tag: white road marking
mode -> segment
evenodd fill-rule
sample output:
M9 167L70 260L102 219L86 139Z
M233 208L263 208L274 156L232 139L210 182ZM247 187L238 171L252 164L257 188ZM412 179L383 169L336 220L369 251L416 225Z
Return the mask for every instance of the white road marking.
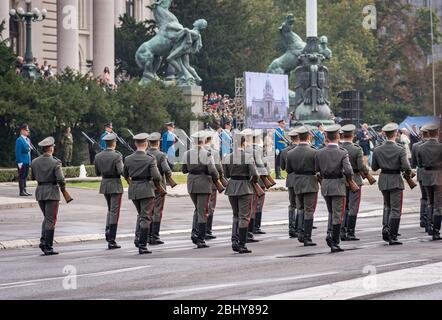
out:
M135 271L151 267L152 266L140 266L138 267L127 268L105 271L92 273L80 274L76 275L77 279L79 277L94 277L110 275L120 273L126 272ZM3 287L20 285L29 284L34 284L39 282L43 282L63 279L67 277L65 276L61 276L59 277L44 278L31 280L0 284L0 289L4 288Z
M30 283L28 284L24 284L11 286L5 287L0 287L0 290L15 288L22 287L31 286L38 285L35 283Z
M260 298L259 300L343 300L352 299L364 296L397 291L411 288L420 287L442 283L441 270L442 266L442 262L432 264L399 270L343 281L333 283L294 291Z
M254 280L241 281L241 282L228 283L217 285L206 286L189 288L185 289L164 292L160 294L164 295L175 294L180 293L184 293L213 290L215 289L235 287L252 285L275 282L280 282L298 280L311 278L339 274L339 272L329 272L325 273L321 273L298 276L279 278L262 279Z
M428 259L424 259L422 260L415 260L400 262L388 264L380 265L376 265L376 267L387 267L400 265L407 264L417 263L430 261Z

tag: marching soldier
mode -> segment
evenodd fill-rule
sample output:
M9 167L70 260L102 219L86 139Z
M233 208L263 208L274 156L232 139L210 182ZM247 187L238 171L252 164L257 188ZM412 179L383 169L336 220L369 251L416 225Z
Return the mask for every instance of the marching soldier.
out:
M32 170L32 178L38 182L38 185L36 191L36 199L44 216L44 219L42 225L42 232L39 246L45 255L56 255L59 253L53 250L53 243L55 227L58 213L60 198L60 188L62 191L65 187L65 179L61 168L62 166L61 161L53 157L55 142L54 138L48 137L39 143L38 146L42 148L44 154L34 160L31 166Z
M206 230L208 218L210 196L212 192L212 180L219 180L219 175L215 166L212 154L204 148L207 135L205 132L200 131L191 136L194 139L196 146L183 155L182 173L188 174L187 185L188 191L195 207L194 219L196 219L198 228L197 229L198 233L196 235L193 230L191 238L198 249L208 247L205 242Z
M294 189L294 174L293 172L287 175L286 186L288 188L289 198L290 204L288 208L289 234L290 238L298 238L298 216L296 202L296 195ZM287 171L287 161L288 153L299 145L299 135L296 130L292 130L288 135L291 141L291 144L281 152L281 169Z
M347 150L354 175L353 176L355 182L358 186L360 188L358 192L354 193L348 185L346 188L346 198L345 213L341 228L341 241L358 241L360 240L355 236L355 231L358 213L359 213L362 189L364 184L361 173L365 176L369 175L369 169L364 164L363 153L362 148L358 145L353 143L355 136L356 126L350 124L342 127L341 143L341 147Z
M398 125L395 123L389 123L381 129L385 134L387 141L374 149L372 163L372 169L375 171L381 169L378 186L383 195L384 201L383 226L382 234L383 240L387 242L391 245L401 245L402 243L397 240L402 210L404 183L400 173L403 172L405 177L411 177L412 171L407 158L407 154L405 148L396 142L398 132Z
M157 165L161 176L161 184L164 189L166 188L165 176L171 179L172 175L172 170L169 166L167 156L167 155L159 150L160 146L161 134L156 132L151 134L148 138L149 142L149 149L146 153L156 158ZM160 240L160 230L164 207L166 196L161 196L159 192L155 189L155 202L153 218L153 226L150 230L149 240L149 244L154 245L160 245L164 243L164 242Z
M73 145L74 141L73 140L73 136L71 132L71 128L67 127L64 133L60 142L62 146L63 152L63 164L68 167L71 165L73 149Z
M106 149L96 155L94 163L95 167L96 175L102 177L99 194L103 194L106 200L108 208L106 223L106 229L105 234L109 250L122 248L116 243L116 237L121 205L123 190L121 179L121 175L123 174L123 156L116 150L116 137L112 132L102 138L106 145Z
M339 137L340 125L333 125L325 128L326 136L329 142L327 146L316 153L316 171L320 173L322 183L321 192L326 202L329 213L327 243L330 248L332 253L344 251L339 247L340 239L340 234L341 224L345 211L346 179L351 181L353 174L353 170L349 160L349 156L347 150L339 147Z
M420 130L422 134L422 141L416 142L414 143L412 148L411 167L412 169L416 169L417 177L421 192L420 207L420 226L426 230L426 232L430 232L431 225L427 219L428 197L426 189L422 184L422 172L425 168L420 167L418 163L418 159L419 147L423 144L428 140L428 131L424 125Z
M298 227L298 240L306 246L317 246L312 240L313 219L316 208L319 189L316 173L316 157L317 151L310 143L311 136L307 127L302 126L295 129L299 136L299 145L288 153L286 163L286 170L289 175L290 183L295 194L296 198L297 214L295 218L295 223ZM293 195L288 196L293 197Z
M439 135L439 126L435 124L430 124L425 126L426 130L428 130L428 141L420 145L418 152L418 165L423 168L422 177L422 184L426 189L428 197L428 213L429 225L433 227L428 233L433 236L433 240L442 240L440 235L442 216L442 144L438 141Z
M125 158L124 175L129 184L129 188L128 192L129 198L134 204L138 213L135 237L135 244L139 249L139 254L151 254L147 247L149 232L151 228L155 204L155 189L151 181L157 184L161 182L161 176L157 166L156 158L150 154L146 153L148 145L147 141L150 136L146 133L142 133L133 137L137 150L131 155Z
M224 170L226 177L230 179L227 186L226 195L229 196L229 201L232 207L233 214L232 235L232 250L241 254L252 253L246 246L249 221L252 213L252 199L254 191L251 183L257 183L259 178L253 158L251 154L245 152L246 141L244 135L239 134L234 137L240 140L233 153L227 155L224 159Z
M212 180L212 192L210 197L209 208L209 212L207 224L206 235L205 239L208 240L217 239L212 233L213 219L217 201L217 189L214 182ZM205 148L211 153L214 159L215 166L221 179L224 177L224 171L221 162L220 156L218 151L212 148L211 144L212 142L212 137L208 131L207 134L206 143Z

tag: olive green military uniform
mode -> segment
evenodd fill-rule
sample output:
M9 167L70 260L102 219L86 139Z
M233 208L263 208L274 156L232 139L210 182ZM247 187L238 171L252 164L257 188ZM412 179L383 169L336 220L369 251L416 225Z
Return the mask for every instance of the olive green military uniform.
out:
M440 234L442 217L442 144L435 138L431 138L419 147L418 158L418 164L423 168L422 177L422 185L426 188L428 196L428 204L429 220L432 224L432 228L430 233L433 237L434 240L441 240Z
M73 152L73 135L70 133L65 133L62 138L63 161L64 165L69 166L71 165Z
M37 181L38 184L35 195L44 217L42 224L42 229L40 243L40 249L46 254L57 254L52 250L55 227L58 213L60 198L60 188L65 188L65 179L61 168L62 164L61 161L48 154L43 154L33 161L31 166L32 170L32 178ZM39 143L39 146L46 147L54 144L54 139L50 137Z
M149 230L151 229L155 204L155 186L152 181L159 183L161 180L161 176L157 166L157 162L155 157L142 151L137 151L125 158L124 165L124 177L130 181L128 193L129 198L134 204L138 213L135 237L136 238L135 243L138 239L138 247L146 248L148 240Z
M340 251L339 245L340 241L340 230L345 211L346 187L346 178L352 178L353 174L353 170L350 162L348 153L346 149L340 147L336 144L329 143L326 147L318 151L316 155L316 171L320 172L322 180L321 192L326 202L329 214L328 227L327 244L331 247L332 251ZM335 132L340 130L339 124L326 128L326 132Z
M166 197L164 196L162 197L155 189L155 202L153 218L153 226L150 230L149 243L154 245L163 243L160 239L160 232L161 224L165 202ZM166 191L166 185L165 176L172 177L172 171L168 163L167 159L167 155L156 148L150 148L146 153L156 158L157 166L161 176L161 184Z
M378 186L383 195L384 201L383 226L383 239L393 245L400 244L397 240L402 210L404 183L401 173L402 171L406 175L411 176L411 168L407 158L407 154L405 148L401 145L393 141L388 141L374 149L372 161L372 167L373 171L382 170L379 177ZM398 129L397 124L389 124L383 128L383 131L393 131Z
M196 238L193 232L191 237L193 242L200 248L208 247L205 244L206 226L208 217L210 196L212 192L212 179L219 180L219 175L214 163L214 159L210 152L206 150L203 146L197 146L186 152L183 156L182 172L185 174L189 174L187 180L187 186L188 192L195 207L194 216L197 215L198 233L198 237ZM195 138L205 140L205 133L199 133L191 137Z
M244 253L249 252L246 247L248 228L252 212L252 200L254 192L250 181L257 182L259 178L253 157L242 149L237 149L234 153L226 155L224 159L224 170L226 178L230 179L227 186L226 193L229 198L233 213L232 236L232 249L237 252Z
M422 185L422 172L425 168L420 167L418 163L418 155L420 146L427 141L420 141L413 144L412 151L411 163L410 164L412 169L416 169L417 177L421 193L420 206L420 226L428 231L430 230L431 223L427 217L428 213L427 209L428 205L428 197L426 188Z
M123 173L123 158L122 154L109 148L96 155L94 163L97 176L101 176L102 180L100 186L100 194L103 194L106 200L108 208L106 223L106 240L110 245L114 245L115 243L120 212L123 190L123 186L121 180L121 176ZM113 134L108 134L105 139L112 135Z
M287 158L286 170L289 175L290 184L292 187L292 191L296 197L297 212L296 217L298 229L296 230L299 241L304 243L306 246L312 243L311 241L314 215L317 203L319 188L316 172L316 156L317 150L307 142L300 142L299 146L288 152ZM294 195L289 193L290 199Z

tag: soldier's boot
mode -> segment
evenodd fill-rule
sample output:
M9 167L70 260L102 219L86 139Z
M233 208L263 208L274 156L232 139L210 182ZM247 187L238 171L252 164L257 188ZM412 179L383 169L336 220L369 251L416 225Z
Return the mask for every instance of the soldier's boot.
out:
M427 201L423 199L421 199L420 212L420 227L425 229L427 224L427 219L426 213L427 205Z
M196 245L198 242L198 237L197 220L197 216L198 215L194 214L192 228L191 237L192 243Z
M348 211L346 211L344 217L343 221L341 225L340 237L341 241L347 241L348 225L348 220L349 218Z
M109 238L110 229L108 224L105 229L105 238L106 242L109 242L110 240L110 236Z
M150 233L150 229L148 228L141 228L140 230L139 243L138 250L139 248L139 253L140 255L147 254L151 254L151 252L149 251L147 246L149 233Z
M137 218L135 230L135 233L134 244L137 249L139 246L140 229L140 221L138 216Z
M297 226L296 215L296 211L291 209L290 208L288 213L289 229L289 237L292 238L297 238Z
M339 224L335 224L337 225L333 225L332 230L331 241L332 239L331 252L333 253L345 251L339 246L340 240L340 231L341 225Z
M45 237L45 233L46 233L45 229L45 225L46 224L42 223L42 230L40 240L39 248L44 252L45 244L46 246Z
M161 222L153 222L150 234L149 244L154 245L160 245L164 244L164 242L160 240L160 236L159 236L161 224Z
M442 216L438 215L439 216L434 216L433 235L433 241L437 241L442 240L441 236L440 235L441 226L442 220Z
M304 246L307 247L312 246L316 246L316 243L313 243L312 239L311 238L312 234L313 220L314 219L304 220Z
M45 245L43 251L45 256L58 255L58 252L54 251L53 248L54 230L46 230L45 233Z
M24 190L24 182L23 180L19 180L19 196L24 197L28 196L27 195Z
M348 228L346 240L349 241L359 241L360 239L355 236L355 228L356 226L357 216L349 216L348 223Z
M398 232L399 231L400 219L391 219L390 224L389 230L390 232L390 236L389 245L402 245L402 243L397 240Z
M23 180L24 186L24 192L26 196L32 196L32 194L28 192L27 191L27 180L25 180L27 179Z
M247 239L247 235L248 229L246 228L240 228L239 231L239 240L238 249L238 253L241 254L251 253L252 251L249 250L246 246Z
M196 244L198 249L206 248L210 247L205 243L206 227L206 223L199 223L198 226L198 237L197 244Z
M300 243L304 243L304 233L305 229L304 224L304 213L303 211L299 211L298 214L298 240Z
M232 235L231 239L232 243L232 250L235 252L239 252L239 223L237 222L233 222L232 227ZM245 229L247 229L246 227Z
M108 249L111 250L119 249L122 247L118 245L116 241L117 228L117 224L112 224L114 225L109 225L109 234ZM141 243L141 240L140 241Z
M275 168L275 177L277 180L281 180L282 179L281 172L281 168Z
M248 230L247 242L249 243L253 243L258 242L260 241L254 238L255 218L251 218L249 223Z
M427 209L428 216L427 217L427 232L431 237L433 234L433 219L434 207L431 205L429 205Z
M262 231L261 228L262 216L262 212L257 212L256 214L255 223L254 234L266 234L266 232Z
M389 218L389 212L390 212L388 208L384 208L383 213L383 224L382 235L383 241L388 242L390 242L390 233Z
M213 220L213 214L208 216L207 227L206 233L205 240L209 240L216 239L216 236L213 236L212 232Z

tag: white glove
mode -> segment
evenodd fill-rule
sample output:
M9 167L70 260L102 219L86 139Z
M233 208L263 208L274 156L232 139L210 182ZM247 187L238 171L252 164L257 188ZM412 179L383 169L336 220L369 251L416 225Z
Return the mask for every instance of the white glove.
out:
M278 150L277 148L275 152L277 157L278 155L279 157L280 152L279 148Z
M19 169L21 169L23 165L23 163L19 163L18 166Z

